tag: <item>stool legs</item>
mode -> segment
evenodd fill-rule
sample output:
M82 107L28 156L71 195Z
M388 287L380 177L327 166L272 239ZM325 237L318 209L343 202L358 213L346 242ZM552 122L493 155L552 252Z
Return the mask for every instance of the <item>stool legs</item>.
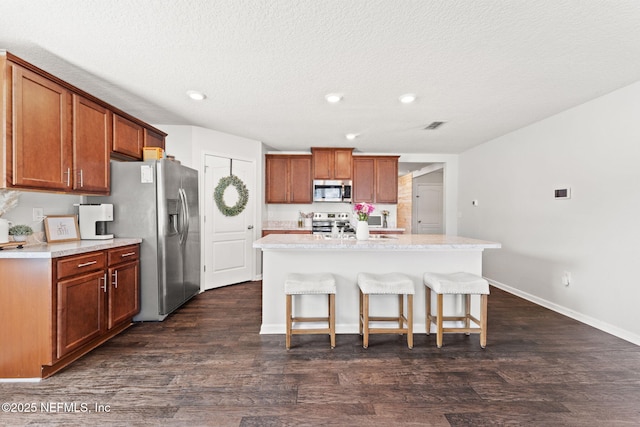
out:
M480 325L481 329L480 336L480 344L482 348L486 348L487 334L487 313L488 299L488 295L484 294L481 297L481 302Z
M290 348L291 340L292 318L292 295L286 295L286 349L289 350Z
M441 349L443 342L443 294L437 294L437 347Z
M413 348L413 295L408 293L407 298L407 307L408 305L407 314L407 330L408 328L407 334L408 348L411 349Z
M335 332L335 294L329 294L329 323L331 347L332 349L335 348L336 343Z
M407 340L408 348L413 349L413 294L407 294L407 313L405 318L404 311L404 306L403 295L398 295L399 303L399 314L397 318L393 317L371 317L369 314L369 294L364 294L361 290L359 300L360 312L359 327L360 333L363 337L363 348L368 348L369 340L369 333L398 333L407 335ZM369 321L397 321L398 323L398 328L375 328L371 329L369 326Z
M363 348L368 348L369 334L369 294L361 294L363 316L361 320L361 328L363 331Z
M488 295L484 294L480 294L480 318L476 319L471 313L471 295L467 294L463 294L465 315L458 317L444 317L443 312L443 300L444 294L436 294L436 314L434 317L431 312L431 295L432 289L426 288L425 302L426 318L426 334L430 336L430 327L433 322L436 326L436 343L438 348L441 348L443 344L443 336L444 332L464 332L467 336L472 332L480 334L480 344L481 348L486 348L487 332L487 317ZM443 320L452 320L464 321L464 328L443 328ZM478 328L471 328L472 321L478 325Z
M328 318L296 318L293 316L292 305L292 294L286 294L286 336L285 341L286 349L289 351L291 343L291 335L296 334L317 334L328 333L330 336L330 344L332 349L335 348L336 343L335 332L335 294L328 294ZM321 329L309 329L307 330L293 329L292 325L293 321L300 322L308 322L327 321L329 327Z
M426 288L425 297L425 301L426 305L425 309L426 315L426 335L430 335L431 323L432 323L431 304L431 290L428 288Z

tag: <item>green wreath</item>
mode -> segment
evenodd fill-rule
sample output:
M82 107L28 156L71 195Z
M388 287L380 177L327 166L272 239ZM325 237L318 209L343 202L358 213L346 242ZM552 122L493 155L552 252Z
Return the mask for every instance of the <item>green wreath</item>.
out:
M232 175L221 178L214 191L214 199L217 206L221 213L229 217L236 216L244 210L247 204L249 196L248 190L242 180L238 177L234 175ZM231 207L227 206L224 200L224 191L232 184L236 189L238 193L238 199L235 205Z

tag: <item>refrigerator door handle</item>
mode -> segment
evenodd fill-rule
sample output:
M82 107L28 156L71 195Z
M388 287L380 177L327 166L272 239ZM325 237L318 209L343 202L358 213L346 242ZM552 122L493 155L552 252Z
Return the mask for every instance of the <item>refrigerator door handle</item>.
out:
M179 196L181 203L181 213L182 215L180 235L180 243L184 245L186 241L188 235L189 225L189 210L187 196L185 191L182 187L179 190Z

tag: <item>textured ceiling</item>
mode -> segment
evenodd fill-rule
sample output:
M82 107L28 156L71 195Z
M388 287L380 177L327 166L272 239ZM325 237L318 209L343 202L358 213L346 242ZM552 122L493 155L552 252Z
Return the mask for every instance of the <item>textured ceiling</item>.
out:
M608 0L499 1L321 0L0 0L0 46L149 123L196 125L257 140L276 150L306 150L310 146L354 146L360 152L435 153L456 153L636 81L640 80L640 1ZM198 104L184 95L191 88L205 92L209 98ZM327 105L323 96L331 91L345 94L341 104ZM418 94L418 101L410 106L398 103L399 95L410 92ZM422 129L433 121L447 122L435 132ZM355 141L347 141L343 136L350 132L361 134Z

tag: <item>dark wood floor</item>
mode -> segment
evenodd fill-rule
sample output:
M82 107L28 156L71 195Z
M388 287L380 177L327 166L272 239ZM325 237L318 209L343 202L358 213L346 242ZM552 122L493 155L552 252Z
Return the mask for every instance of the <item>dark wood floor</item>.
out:
M292 350L284 350L284 335L259 336L260 321L260 282L252 282L202 293L162 323L140 323L51 378L40 383L0 383L0 401L38 405L36 414L0 413L0 425L63 425L304 426L495 425L584 426L640 425L640 349L639 347L493 288L489 301L489 332L487 349L480 349L477 336L446 335L443 349L436 349L434 336L416 335L414 350L408 350L404 338L393 335L372 335L369 349L363 349L358 335L338 335L336 348L330 351L327 336L294 336ZM52 402L76 404L78 412L43 413L40 404ZM102 405L110 412L95 412L95 404Z

